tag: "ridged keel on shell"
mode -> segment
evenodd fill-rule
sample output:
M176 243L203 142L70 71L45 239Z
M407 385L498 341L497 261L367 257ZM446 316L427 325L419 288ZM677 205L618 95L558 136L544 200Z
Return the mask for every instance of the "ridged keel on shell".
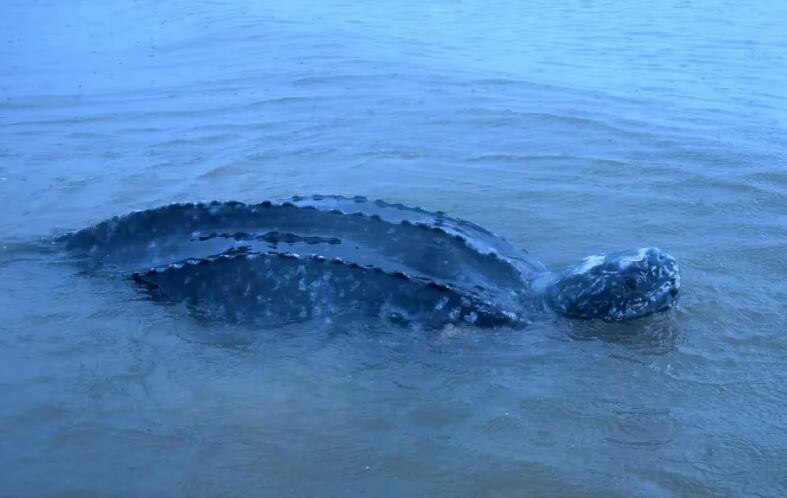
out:
M543 266L520 250L472 223L416 208L357 198L333 196L297 197L281 203L246 204L237 202L219 202L170 205L113 218L64 237L63 241L74 253L86 255L91 263L105 269L133 271L167 264L189 258L203 258L242 248L249 252L285 252L315 255L379 267L388 272L399 271L469 291L485 293L493 301L512 307L523 298L524 280L543 270Z

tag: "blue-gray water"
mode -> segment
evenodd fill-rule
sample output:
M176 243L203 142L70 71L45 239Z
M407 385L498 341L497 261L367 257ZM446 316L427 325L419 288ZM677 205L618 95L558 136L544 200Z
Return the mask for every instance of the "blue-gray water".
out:
M787 3L779 1L450 1L296 2L5 1L0 6L0 261L0 496L592 496L596 497L783 496L787 493L787 37ZM619 326L554 320L514 333L465 330L458 334L425 335L368 324L303 325L263 332L196 323L187 313L151 304L125 282L82 275L71 265L19 251L23 244L120 213L175 201L218 198L251 201L314 192L366 195L449 212L485 225L557 268L595 252L657 244L678 258L683 270L682 305L672 314Z

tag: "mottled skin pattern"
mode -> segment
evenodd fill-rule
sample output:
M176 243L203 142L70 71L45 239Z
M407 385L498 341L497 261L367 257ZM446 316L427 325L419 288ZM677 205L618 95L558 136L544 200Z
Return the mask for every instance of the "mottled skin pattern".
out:
M601 256L590 256L578 265L569 268L556 278L548 288L545 296L550 308L565 316L575 318L602 318L609 321L619 321L670 309L676 302L680 285L680 276L675 259L655 248L644 248L636 251L617 252Z
M131 273L156 296L172 302L184 302L201 315L239 322L274 324L332 316L351 311L437 327L450 323L470 323L480 326L521 326L552 311L568 317L626 320L670 308L676 301L680 278L675 260L655 248L590 257L559 275L549 274L541 263L499 237L473 223L420 209L357 197L313 196L255 204L228 202L174 204L120 216L60 238L68 249L100 271Z
M483 326L518 325L520 318L515 313L502 310L476 296L456 292L446 286L398 272L388 273L377 267L365 266L320 256L299 256L287 253L267 252L261 253L224 255L188 261L132 275L134 279L147 287L153 294L174 302L184 302L202 316L235 322L250 323L263 326L276 326L291 322L318 318L331 319L337 315L350 312L391 319L403 323L418 322L429 327L440 327L447 324L461 322Z

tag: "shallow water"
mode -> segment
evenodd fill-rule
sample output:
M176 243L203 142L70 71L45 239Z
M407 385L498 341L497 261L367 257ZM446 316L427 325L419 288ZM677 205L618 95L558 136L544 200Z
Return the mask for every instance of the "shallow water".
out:
M0 7L0 247L0 496L784 496L787 492L787 104L787 2L626 2L333 2L140 2L4 2ZM218 198L250 201L313 192L367 195L448 212L489 227L557 269L591 253L656 244L679 258L683 272L682 305L673 313L617 326L553 320L516 333L463 330L441 335L394 329L363 321L292 326L275 332L198 323L182 310L154 305L122 280L84 276L70 264L24 250L26 243L127 211L175 201Z

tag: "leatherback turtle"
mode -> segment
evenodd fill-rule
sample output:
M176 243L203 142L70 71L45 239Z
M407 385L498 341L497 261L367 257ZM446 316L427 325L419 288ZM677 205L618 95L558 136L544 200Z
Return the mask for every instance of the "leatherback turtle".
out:
M183 203L130 213L60 237L69 250L84 257L102 271L127 273L157 298L168 302L185 303L200 315L229 321L273 325L356 312L435 327L464 322L482 326L521 326L552 311L565 317L616 321L629 320L669 309L676 304L680 285L679 268L674 258L654 247L591 256L559 273L549 273L541 262L476 224L437 212L358 197L317 195L256 204L233 202Z

